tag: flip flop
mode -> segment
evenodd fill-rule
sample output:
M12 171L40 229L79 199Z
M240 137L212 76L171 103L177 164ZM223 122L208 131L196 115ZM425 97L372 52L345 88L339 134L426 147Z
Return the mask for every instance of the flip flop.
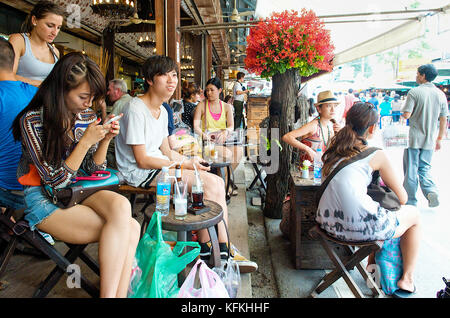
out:
M407 298L416 293L416 286L414 286L414 290L412 291L413 292L402 289L397 289L392 295L392 297L397 298Z

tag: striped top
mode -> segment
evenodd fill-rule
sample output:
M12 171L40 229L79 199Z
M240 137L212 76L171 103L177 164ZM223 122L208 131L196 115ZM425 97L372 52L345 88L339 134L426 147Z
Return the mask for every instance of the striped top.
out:
M39 184L27 182L23 182L23 180L31 180L26 175L32 175L35 169L43 183L55 188L62 188L67 186L72 183L72 178L76 177L77 171L71 169L66 165L64 161L71 153L80 140L89 124L97 120L97 116L92 109L88 109L76 115L75 123L72 128L73 135L75 140L70 138L72 142L68 147L64 157L59 165L53 166L44 160L42 151L43 147L43 139L42 108L37 111L30 111L23 115L20 122L21 126L22 142L22 154L17 171L17 177L22 185L27 186L35 186ZM101 165L94 164L93 155L97 149L98 144L94 144L88 151L80 167L87 173L91 175L94 171L106 169L106 161Z

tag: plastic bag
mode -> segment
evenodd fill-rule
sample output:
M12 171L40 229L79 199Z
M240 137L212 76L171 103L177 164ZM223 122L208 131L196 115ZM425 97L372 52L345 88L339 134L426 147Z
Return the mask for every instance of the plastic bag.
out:
M396 239L385 240L381 249L375 255L375 259L376 263L379 267L381 276L380 279L382 288L384 293L388 295L392 295L398 288L397 283L401 277L403 273L403 264L401 251L400 246L400 238L394 238Z
M205 264L205 262L199 259L191 270L185 281L181 287L178 294L178 298L229 298L228 292L219 276ZM198 271L198 275L200 283L200 288L196 289L195 280Z
M239 267L233 259L229 258L226 262L223 262L221 267L214 267L212 270L216 272L221 279L231 299L232 298L236 298L240 288L241 284L241 279L240 274Z
M169 298L176 297L179 291L177 274L181 272L184 268L198 256L200 252L200 245L196 242L177 242L173 250L163 239L161 224L161 214L155 211L146 232L139 243L136 252L137 265L140 269L141 273L132 277L130 284L131 287L128 296L130 298ZM188 246L193 247L193 249L185 254L180 256L183 249Z

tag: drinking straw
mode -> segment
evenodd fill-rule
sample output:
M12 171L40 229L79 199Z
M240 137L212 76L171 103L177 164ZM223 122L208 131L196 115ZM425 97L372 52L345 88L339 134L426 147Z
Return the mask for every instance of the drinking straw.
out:
M174 179L176 181L174 182L178 191L178 195L179 194L181 193L179 187L178 183L176 179L177 178L173 176L169 176L170 179Z

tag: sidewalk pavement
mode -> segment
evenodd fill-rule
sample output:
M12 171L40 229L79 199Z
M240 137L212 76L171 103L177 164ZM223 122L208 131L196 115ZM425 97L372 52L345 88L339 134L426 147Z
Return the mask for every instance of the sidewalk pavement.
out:
M450 235L448 235L448 224L450 224L450 198L448 194L450 187L450 175L447 165L447 161L450 156L450 140L444 140L442 149L434 154L432 165L432 173L440 193L440 206L436 208L428 208L428 202L419 189L417 194L418 200L418 207L421 213L422 237L415 274L415 281L418 292L410 297L419 298L436 298L436 292L445 287L441 277L450 278ZM295 270L292 260L289 241L283 237L279 228L280 220L267 218L263 216L261 211L261 216L264 220L266 235L268 243L268 254L271 258L275 281L281 298L299 298L308 297L313 289L328 271L320 270ZM354 297L344 280L341 278L321 294L318 298L350 298ZM396 147L386 149L397 176L403 180L402 164L403 148ZM351 274L364 294L370 297L371 292L357 270L351 270ZM254 174L250 164L246 163L245 171L247 187L253 178ZM257 196L257 191L247 192L247 196ZM372 145L380 145L380 138L372 141Z

